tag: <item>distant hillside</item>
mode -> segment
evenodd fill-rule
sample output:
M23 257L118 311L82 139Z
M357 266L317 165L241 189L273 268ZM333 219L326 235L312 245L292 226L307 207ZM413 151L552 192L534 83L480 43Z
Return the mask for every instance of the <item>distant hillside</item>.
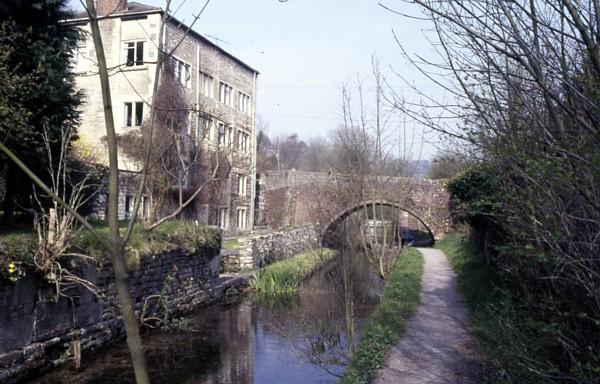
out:
M428 160L416 160L410 162L412 170L413 170L413 177L420 178L426 177L429 171L431 166L431 162Z

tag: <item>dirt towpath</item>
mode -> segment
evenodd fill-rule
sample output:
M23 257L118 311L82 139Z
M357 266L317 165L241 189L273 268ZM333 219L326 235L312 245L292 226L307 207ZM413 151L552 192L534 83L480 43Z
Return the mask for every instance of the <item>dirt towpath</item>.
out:
M462 298L456 287L456 277L450 266L444 253L440 250L428 248L418 248L424 257L424 270L422 278L421 306L399 343L394 347L386 365L379 373L376 384L407 384L442 383L446 384L465 383L477 383L480 370L479 359L468 329L468 314Z

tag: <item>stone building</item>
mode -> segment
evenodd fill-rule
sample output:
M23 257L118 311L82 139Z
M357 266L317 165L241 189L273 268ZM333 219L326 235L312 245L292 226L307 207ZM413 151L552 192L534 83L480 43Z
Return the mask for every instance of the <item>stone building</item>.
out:
M228 171L217 186L211 185L184 211L183 216L207 224L217 225L229 232L243 232L252 229L254 210L256 143L255 136L255 110L257 71L174 18L169 18L163 35L164 52L170 53L160 82L167 76L180 88L179 93L183 95L181 108L186 114L187 126L180 132L182 145L187 148L191 143L202 149L204 159L208 159L216 154L227 159ZM158 53L158 42L164 11L160 8L126 0L97 0L96 5L109 73L115 126L119 136L140 128L150 114L150 104L155 80L155 70ZM80 145L92 152L99 162L107 162L107 149L105 141L105 127L100 82L97 74L96 57L86 13L82 12L69 22L80 26L86 37L79 45L73 66L78 75L78 84L86 96L79 131ZM120 152L119 163L122 177L119 207L120 218L126 218L132 210L136 176L139 172L140 164ZM149 191L142 200L142 216L156 214L153 209L155 197ZM182 181L188 196L195 187L186 175ZM210 165L204 164L205 172Z

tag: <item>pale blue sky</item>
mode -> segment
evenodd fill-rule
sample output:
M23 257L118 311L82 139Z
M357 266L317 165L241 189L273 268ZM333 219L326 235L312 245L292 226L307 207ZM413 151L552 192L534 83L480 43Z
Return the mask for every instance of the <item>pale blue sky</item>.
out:
M403 58L392 34L393 29L409 52L431 57L434 53L421 32L429 26L425 23L413 20L392 13L379 6L377 0L292 0L282 3L277 0L212 0L194 28L260 72L257 99L257 112L268 124L269 135L298 133L303 140L313 136L325 136L340 123L341 109L341 85L360 76L368 76L371 70L371 55L378 56L382 70L392 86L410 98L415 98L401 81L391 72L390 67L426 91L439 92L414 71ZM176 14L177 18L189 23L205 2L186 0ZM400 0L379 0L387 5L406 13L416 14L415 7ZM426 144L421 156L416 152L414 157L429 158L436 152L432 144ZM140 2L164 7L164 0L141 0ZM171 9L177 9L182 2L175 0ZM423 128L415 126L415 133L420 134ZM433 135L429 134L426 141L434 142Z

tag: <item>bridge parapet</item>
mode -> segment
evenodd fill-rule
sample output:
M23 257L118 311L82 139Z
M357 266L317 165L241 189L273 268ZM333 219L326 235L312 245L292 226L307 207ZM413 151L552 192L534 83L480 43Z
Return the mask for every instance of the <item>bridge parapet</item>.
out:
M385 201L410 213L427 226L436 239L442 238L449 230L451 225L448 201L449 197L443 180L419 179L400 177L372 176L360 177L353 175L336 174L321 172L291 171L269 172L261 176L261 190L264 208L263 216L265 223L275 228L311 224L325 226L335 218L343 216L345 212L354 210L368 201Z

